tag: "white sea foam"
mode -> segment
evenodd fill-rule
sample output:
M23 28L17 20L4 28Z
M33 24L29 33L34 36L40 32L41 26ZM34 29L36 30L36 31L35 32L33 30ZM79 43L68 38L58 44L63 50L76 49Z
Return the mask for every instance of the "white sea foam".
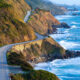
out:
M56 40L57 39L67 38L68 37L72 35L73 34L66 33L68 34L51 34L50 36L54 39Z
M73 17L74 16L68 15L62 15L60 16L55 16L56 19L60 20Z
M74 25L70 27L73 29L74 28L78 28L76 27L78 26Z
M63 59L57 59L57 60L54 60L52 62L50 62L52 65L56 65L57 66L58 65L58 66L74 65L75 64L75 65L80 65L80 63L78 61L80 61L80 57L77 57L77 58L70 58L70 59L65 59L63 60ZM75 63L76 63L76 64Z
M78 46L80 47L80 44L75 42L68 42L63 40L58 43L66 49L71 49L75 47L79 47Z
M48 63L40 63L36 65L35 66L43 67L47 66ZM43 64L44 64L44 65L43 66Z
M69 29L67 29L63 32L65 33L69 33Z
M73 80L78 79L79 80L80 76L79 77L80 73L80 65L79 60L80 62L80 57L76 57L78 58L64 59L65 60L60 59L54 60L51 62L46 63L46 66L45 63L41 63L37 65L36 64L37 70L42 69L56 74L60 79L61 80L68 79L66 80L72 79ZM45 67L44 68L44 66L45 66ZM35 69L36 69L36 68L35 67ZM77 76L76 77L76 75L77 75Z
M67 59L61 60L63 59L58 59L51 62L45 63L41 63L35 66L35 69L39 69L37 70L41 69L46 70L50 72L55 73L60 79L61 80L80 80L80 57L76 57L78 58ZM80 28L77 24L79 24L79 23L74 21L74 22L71 23L71 25L73 25L70 29L62 30L65 34L54 34L50 35L51 37L55 39L55 40L59 42L59 44L63 46L65 49L69 49L78 48L80 47L80 43L76 42L78 41L74 42L73 41L75 40L71 39L74 37L74 34L76 36L76 33L75 33L77 30L76 28L76 31L74 32L75 34L72 33L71 31L73 30L74 31L76 27L77 28ZM57 19L62 20L62 19L66 19L72 17L74 16L58 16ZM67 41L67 38L70 38L70 40L68 39Z
M70 23L73 24L80 24L80 23L74 22Z

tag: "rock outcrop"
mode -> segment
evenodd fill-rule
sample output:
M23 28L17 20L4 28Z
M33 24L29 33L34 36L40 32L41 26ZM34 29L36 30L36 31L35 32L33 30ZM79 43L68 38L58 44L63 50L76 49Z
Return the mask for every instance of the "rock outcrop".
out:
M13 46L11 50L10 49L9 53L16 52L17 54L21 54L25 57L26 61L28 61L32 63L36 63L40 62L49 61L56 59L62 58L65 54L65 49L64 49L55 41L50 37L46 38L45 39L32 42L24 44L18 45Z
M56 19L55 19L53 15L48 11L37 8L35 11L32 11L32 15L31 15L29 20L28 23L31 27L32 25L32 27L34 30L36 32L42 35L46 35L52 33L56 31L56 28L52 27L52 25L58 25L61 23Z
M20 42L32 40L36 38L35 34L33 30L30 26L31 25L29 25L25 23L24 23L23 19L26 14L27 11L31 9L30 8L24 1L25 0L1 0L0 3L0 46L7 44L15 43ZM24 7L24 11L23 9Z
M63 22L63 23L58 24L60 25L53 25L53 28L69 28L71 27L67 24Z

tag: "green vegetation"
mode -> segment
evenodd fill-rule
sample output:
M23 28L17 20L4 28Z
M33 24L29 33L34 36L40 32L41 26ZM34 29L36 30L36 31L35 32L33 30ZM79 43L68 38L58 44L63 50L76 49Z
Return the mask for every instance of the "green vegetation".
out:
M34 40L36 37L34 32L30 25L23 22L23 18L26 14L26 13L30 7L22 0L16 0L16 3L15 0L0 0L0 46L2 46L8 44L16 43L32 40ZM15 6L16 5L18 6Z
M11 5L6 3L5 2L4 0L0 0L0 8L4 8L11 7Z
M7 44L13 43L26 41L35 39L35 37L36 39L35 34L33 30L28 24L24 23L23 22L18 20L19 19L15 19L13 15L8 12L7 11L6 9L3 13L3 10L0 14L1 15L0 20L0 44L1 46ZM26 38L27 39L24 39L24 35Z
M30 15L28 22L30 22L33 18L32 19Z
M9 51L7 54L7 57L8 65L16 65L21 66L21 68L25 71L33 70L33 67L28 63L27 62L21 52L20 54L19 54L15 52L10 53Z
M56 75L53 74L47 71L41 70L35 70L28 72L24 74L19 74L13 75L11 76L12 80L59 80Z

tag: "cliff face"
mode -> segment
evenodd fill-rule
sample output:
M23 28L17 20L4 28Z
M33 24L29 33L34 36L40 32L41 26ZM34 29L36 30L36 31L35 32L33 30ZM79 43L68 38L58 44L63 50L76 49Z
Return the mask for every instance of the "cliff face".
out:
M65 10L60 6L57 5L52 3L48 0L25 0L33 9L38 8L51 11L52 14L55 15L60 15L65 14L66 10L67 11L65 7Z
M52 25L59 25L60 24L59 21L54 18L54 16L52 16L52 15L49 11L38 9L34 10L36 11L32 11L32 15L29 20L28 22L29 26L30 24L34 30L40 34L45 35L47 35L49 33L53 33L56 29L57 28L53 28Z
M22 4L21 2L25 2L23 1L25 0L20 0L20 2L20 3L17 1L19 0L8 0L4 1L6 0L1 0L0 3L0 46L7 44L18 42L26 41L35 39L35 37L36 39L35 34L33 30L28 24L24 23L22 19L26 13L22 10L23 6L22 5L23 4L25 5L25 9L24 8L25 12L28 12L27 11L27 6L23 3ZM18 5L16 8L17 3ZM15 2L15 6L14 4ZM22 6L22 8L20 7ZM11 4L8 4L9 3Z
M25 55L24 56L27 61L28 61L36 63L41 62L52 60L58 58L62 58L65 53L65 50L55 41L50 37L49 38L45 38L45 39L32 42L25 44L17 45L13 46L11 50L10 49L10 53L15 52L19 54Z

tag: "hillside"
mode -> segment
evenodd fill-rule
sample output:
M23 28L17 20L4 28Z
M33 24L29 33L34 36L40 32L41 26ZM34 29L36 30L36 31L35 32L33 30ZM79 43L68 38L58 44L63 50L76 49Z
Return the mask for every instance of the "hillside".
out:
M37 63L47 61L56 59L61 58L65 55L65 50L55 41L50 37L46 38L41 40L35 41L32 42L19 45L17 45L13 46L11 50L8 52L8 56L13 55L11 54L14 53L14 52L20 55L22 54L23 55L25 60L30 62L33 63ZM12 58L8 57L8 62L11 64L16 64L15 60L11 60L11 59ZM15 62L12 62L13 61Z
M49 11L41 9L35 9L35 11L32 11L32 15L31 15L29 20L28 23L34 30L35 31L38 33L42 35L46 35L52 33L56 31L56 27L55 29L53 25L58 25L61 23L59 21L55 19L55 18Z
M24 19L24 18L27 13L27 11L31 10L31 7L23 0L5 0L6 2L7 3L12 5L13 9L14 16L18 17L18 19Z
M16 1L12 0L0 0L0 46L7 44L13 43L26 41L35 39L36 38L35 34L33 30L30 26L31 25L29 25L25 23L24 23L23 19L26 14L29 9L30 11L30 6L29 8L28 4L25 3L24 0L19 0L21 1L15 0ZM24 7L24 11L23 9Z
M50 12L54 15L57 15L64 14L67 10L63 7L56 5L48 1L44 0L25 0L33 9L38 8L47 10L52 11Z

